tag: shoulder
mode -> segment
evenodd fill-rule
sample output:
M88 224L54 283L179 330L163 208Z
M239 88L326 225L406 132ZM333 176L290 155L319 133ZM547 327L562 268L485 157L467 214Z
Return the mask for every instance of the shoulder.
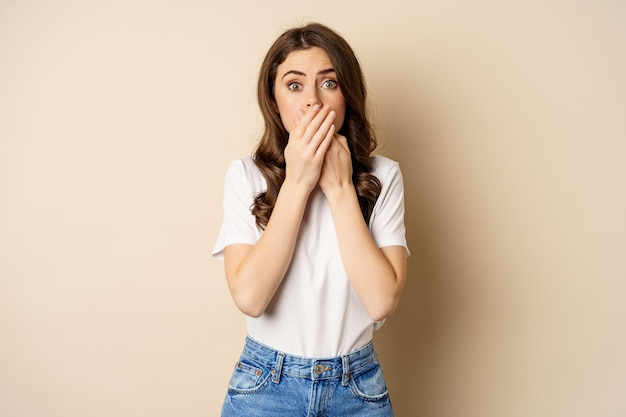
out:
M263 188L265 184L265 181L261 172L256 165L252 155L246 155L242 157L231 161L226 172L226 182L233 182L241 184L244 183L253 189Z
M374 169L381 168L386 168L388 169L392 167L396 167L399 165L398 162L391 159L385 156L381 155L374 155L370 157L372 161Z
M236 175L237 176L252 177L256 175L260 175L260 171L255 165L253 157L251 155L247 155L240 158L231 161L227 169L227 177Z
M242 171L247 172L254 172L254 170L258 171L254 162L252 155L246 155L236 159L232 160L229 165L228 170Z
M399 163L387 157L380 155L376 155L371 157L372 163L372 174L376 176L380 181L384 183L388 181L392 177L400 175L400 170Z

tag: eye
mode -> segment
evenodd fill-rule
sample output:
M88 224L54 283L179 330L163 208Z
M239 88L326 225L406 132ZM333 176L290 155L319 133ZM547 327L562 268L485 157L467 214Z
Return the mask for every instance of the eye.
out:
M294 91L302 89L302 87L300 83L296 82L290 82L288 85L288 89Z
M322 88L327 88L329 89L336 88L338 84L337 81L330 79L329 80L325 80L322 84Z

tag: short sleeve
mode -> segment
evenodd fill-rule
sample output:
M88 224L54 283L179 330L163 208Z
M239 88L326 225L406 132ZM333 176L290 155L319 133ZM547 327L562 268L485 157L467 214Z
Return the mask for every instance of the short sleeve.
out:
M227 170L225 177L223 201L223 219L220 231L217 240L213 249L212 256L218 259L223 259L223 252L226 247L233 244L248 244L255 245L261 233L256 226L255 218L250 211L256 194L253 190L245 168L243 160L236 160L231 162Z
M407 256L410 255L406 239L406 231L404 221L405 212L403 179L398 162L387 160L390 164L387 170L378 173L382 184L381 193L375 205L370 221L370 231L375 241L379 247L394 246L401 246L405 248L407 252Z

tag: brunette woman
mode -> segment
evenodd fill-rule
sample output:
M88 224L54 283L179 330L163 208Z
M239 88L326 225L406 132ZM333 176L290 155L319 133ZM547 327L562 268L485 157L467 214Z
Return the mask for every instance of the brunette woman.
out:
M381 156L371 156L377 144L366 113L366 90L361 68L350 46L340 35L322 24L311 24L285 31L270 48L261 67L258 85L258 99L266 128L253 154L232 162L227 170L224 194L224 218L213 255L224 260L227 281L236 306L245 314L248 334L240 360L235 364L221 416L393 416L385 380L372 343L372 334L396 308L405 283L407 248L404 223L403 183L398 163Z

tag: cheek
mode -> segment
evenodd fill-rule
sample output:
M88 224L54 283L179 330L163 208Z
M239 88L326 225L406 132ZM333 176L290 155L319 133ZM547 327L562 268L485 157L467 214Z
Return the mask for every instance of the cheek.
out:
M331 107L336 113L335 125L337 132L343 127L345 119L346 107L346 103L343 96L340 92L338 96L333 96L329 103L328 103Z
M335 110L337 114L335 121L335 126L338 132L343 127L345 120L345 103L343 103L338 107Z
M290 133L294 126L294 121L295 113L293 109L295 104L287 100L279 95L276 98L276 110L281 121L286 130Z
M281 119L282 123L284 127L288 133L291 133L292 129L295 127L292 118L287 115L283 114L282 112L279 116Z

